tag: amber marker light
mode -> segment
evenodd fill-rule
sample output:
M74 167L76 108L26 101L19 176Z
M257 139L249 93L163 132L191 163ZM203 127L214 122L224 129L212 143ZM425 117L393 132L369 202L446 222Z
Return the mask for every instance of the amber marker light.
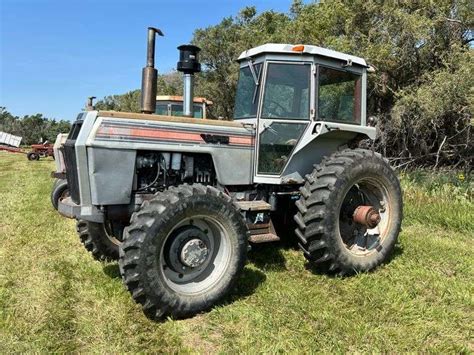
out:
M292 47L292 51L299 52L303 52L304 50L304 45L296 45Z

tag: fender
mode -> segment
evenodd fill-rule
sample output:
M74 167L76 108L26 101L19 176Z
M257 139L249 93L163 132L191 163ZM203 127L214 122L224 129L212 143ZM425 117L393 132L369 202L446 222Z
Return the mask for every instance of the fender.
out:
M304 183L304 176L313 170L313 165L321 162L324 157L329 155L338 150L341 146L346 145L358 137L371 139L375 139L376 135L376 129L372 127L332 122L318 121L310 123L295 147L290 159L282 173L282 183Z

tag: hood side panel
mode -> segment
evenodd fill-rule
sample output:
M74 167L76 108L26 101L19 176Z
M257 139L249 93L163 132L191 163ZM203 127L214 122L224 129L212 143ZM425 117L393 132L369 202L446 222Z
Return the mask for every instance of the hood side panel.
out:
M252 183L252 163L255 140L255 132L253 128L245 127L239 123L231 126L223 125L204 125L200 123L195 123L168 121L133 120L102 117L98 127L89 141L90 147L95 148L101 148L129 150L152 150L166 152L199 153L210 154L213 160L218 181L223 185L244 185Z

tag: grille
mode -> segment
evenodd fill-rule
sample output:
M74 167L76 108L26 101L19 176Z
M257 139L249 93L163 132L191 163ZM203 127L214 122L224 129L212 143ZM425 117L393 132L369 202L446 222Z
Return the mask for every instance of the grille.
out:
M76 160L75 145L76 140L83 122L77 120L73 125L66 141L64 145L64 157L66 169L66 174L68 185L69 192L72 200L75 204L80 204L80 199L78 177Z

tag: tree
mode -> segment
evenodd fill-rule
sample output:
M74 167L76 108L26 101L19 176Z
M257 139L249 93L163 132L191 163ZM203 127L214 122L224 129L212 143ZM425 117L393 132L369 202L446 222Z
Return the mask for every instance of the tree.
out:
M140 104L141 90L134 90L123 94L107 96L100 100L99 99L95 105L96 109L101 110L128 111L126 112L140 112ZM167 74L158 75L157 82L157 95L181 95L182 91L182 81L178 72L172 72Z
M47 140L51 142L55 141L57 134L69 132L71 125L69 121L62 120L58 121L44 117L42 114L28 115L21 118L13 115L7 111L5 107L0 107L0 131L23 137L22 144L33 144Z
M204 71L197 76L196 95L204 96L214 102L210 114L215 117L232 118L238 70L237 58L244 50L266 43L301 43L321 46L363 57L376 68L376 73L368 76L368 116L377 116L380 134L375 143L376 149L391 157L401 166L451 164L472 167L474 146L471 141L473 102L473 56L472 51L474 20L472 0L429 0L407 1L351 0L315 1L307 4L300 0L294 0L287 14L268 10L259 14L254 6L244 8L234 17L226 17L219 24L195 30L192 42L202 49L200 56ZM173 85L165 80L170 76L164 75L159 78L158 88L166 92L181 94L182 90L180 76ZM110 107L118 110L138 108L122 102L127 98L115 96L108 99ZM137 103L139 92L134 90L133 103Z
M471 119L473 110L473 57L471 48L474 19L472 5L469 1L423 0L412 2L385 2L374 0L345 0L323 1L306 4L299 0L294 0L288 15L268 11L258 14L253 7L244 8L236 18L229 17L224 19L217 25L195 31L193 42L203 49L202 60L204 65L202 92L216 103L213 108L218 115L231 118L238 66L234 61L243 50L269 42L313 44L363 57L378 70L375 75L369 75L368 90L369 95L368 116L374 115L379 118L380 135L376 142L376 148L389 156L396 158L400 165L416 164L438 165L442 163L472 165Z

